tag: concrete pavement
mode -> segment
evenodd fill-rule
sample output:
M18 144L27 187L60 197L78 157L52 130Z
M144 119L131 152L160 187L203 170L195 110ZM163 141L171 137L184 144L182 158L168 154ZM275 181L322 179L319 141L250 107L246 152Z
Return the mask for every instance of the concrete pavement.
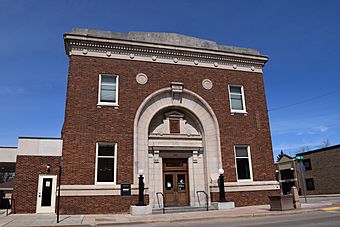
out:
M215 219L244 217L267 216L277 215L298 214L305 213L317 210L323 207L327 207L333 205L332 202L326 201L327 202L322 202L310 204L303 204L302 209L286 211L269 211L269 205L265 205L241 207L237 207L231 210L223 211L206 211L181 213L163 214L157 214L141 216L132 216L128 214L117 214L95 215L60 215L60 223L56 224L56 214L12 214L8 216L1 214L0 221L0 226L40 226L73 226L71 227L80 226L108 226L117 225L136 224L159 223L165 223L185 221Z

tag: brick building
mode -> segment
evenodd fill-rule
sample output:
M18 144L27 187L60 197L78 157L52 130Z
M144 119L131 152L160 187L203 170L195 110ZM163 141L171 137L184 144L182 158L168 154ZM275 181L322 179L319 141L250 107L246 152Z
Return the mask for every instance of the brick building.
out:
M317 149L312 151L304 152L296 154L296 156L303 156L304 158L303 162L305 170L304 175L304 179L300 173L298 180L300 186L304 185L306 189L306 193L311 195L318 194L340 194L340 180L339 176L340 166L340 145L335 145L329 147ZM299 190L305 190L302 186Z
M57 146L52 152L48 146L37 148L33 156L24 148L21 156L17 162L17 173L14 191L17 212L54 212L57 180L61 154L63 158L60 203L61 212L65 214L94 213L117 213L128 212L130 206L137 203L138 172L143 169L145 180L145 200L153 207L158 206L156 192L164 192L166 205L171 206L199 206L197 191L205 191L209 196L209 203L218 201L218 186L217 182L220 167L224 169L226 197L238 206L267 203L268 195L279 194L279 185L275 177L269 125L262 73L262 69L268 58L260 54L257 50L219 45L214 42L171 33L119 33L81 29L76 29L64 35L66 53L69 57L69 68L65 116L61 140L54 141L62 146L62 154ZM121 196L121 184L131 184L131 196ZM23 179L33 179L29 183Z
M288 155L282 153L281 157L279 159L275 165L276 167L276 173L277 179L280 184L281 192L285 195L291 193L291 188L294 186L298 188L300 188L298 182L298 173L296 170L296 160Z

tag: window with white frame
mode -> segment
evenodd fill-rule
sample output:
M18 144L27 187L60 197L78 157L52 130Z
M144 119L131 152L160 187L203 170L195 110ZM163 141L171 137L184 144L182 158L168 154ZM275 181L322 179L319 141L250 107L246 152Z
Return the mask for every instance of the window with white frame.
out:
M101 74L99 77L99 91L98 104L109 105L118 105L118 77L117 75L113 75Z
M236 163L237 179L240 180L252 180L252 171L251 164L250 151L250 147L245 145L244 146L240 145L236 146L235 147L235 155Z
M96 183L114 183L115 181L116 171L116 152L117 144L113 143L97 143L96 154Z
M229 88L230 104L232 113L233 112L246 112L245 104L244 91L243 86L230 85Z

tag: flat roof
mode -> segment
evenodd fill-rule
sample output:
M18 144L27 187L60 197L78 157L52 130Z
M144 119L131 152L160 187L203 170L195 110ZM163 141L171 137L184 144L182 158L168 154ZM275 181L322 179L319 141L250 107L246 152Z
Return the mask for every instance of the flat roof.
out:
M54 140L58 140L62 138L50 137L17 137L20 139L41 139Z
M65 33L64 36L69 35L77 35L81 36L99 38L120 40L142 42L147 43L158 44L162 44L176 46L187 47L199 49L211 50L234 53L252 55L258 56L261 55L259 51L255 49L238 47L218 44L214 41L202 39L185 35L175 33L161 32L116 32L97 30L78 28L74 28L71 32Z
M336 145L331 146L318 149L310 151L298 153L297 152L296 156L303 155L301 156L306 155L319 152L331 150L335 149L340 148L340 144Z

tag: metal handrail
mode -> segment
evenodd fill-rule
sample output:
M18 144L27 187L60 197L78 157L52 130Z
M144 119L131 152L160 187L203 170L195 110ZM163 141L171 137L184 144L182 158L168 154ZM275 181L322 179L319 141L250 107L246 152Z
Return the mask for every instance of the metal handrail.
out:
M198 191L196 192L199 204L200 205L201 205L199 197L199 195L197 194L202 193L206 196L206 210L207 212L209 208L207 207L209 206L208 201L208 194L204 191Z
M163 205L162 211L163 209L163 215L165 212L165 198L163 193L161 192L157 192L156 194L159 207L160 208L161 208L158 195L160 194L162 196L163 200L162 199L163 203L162 205Z

